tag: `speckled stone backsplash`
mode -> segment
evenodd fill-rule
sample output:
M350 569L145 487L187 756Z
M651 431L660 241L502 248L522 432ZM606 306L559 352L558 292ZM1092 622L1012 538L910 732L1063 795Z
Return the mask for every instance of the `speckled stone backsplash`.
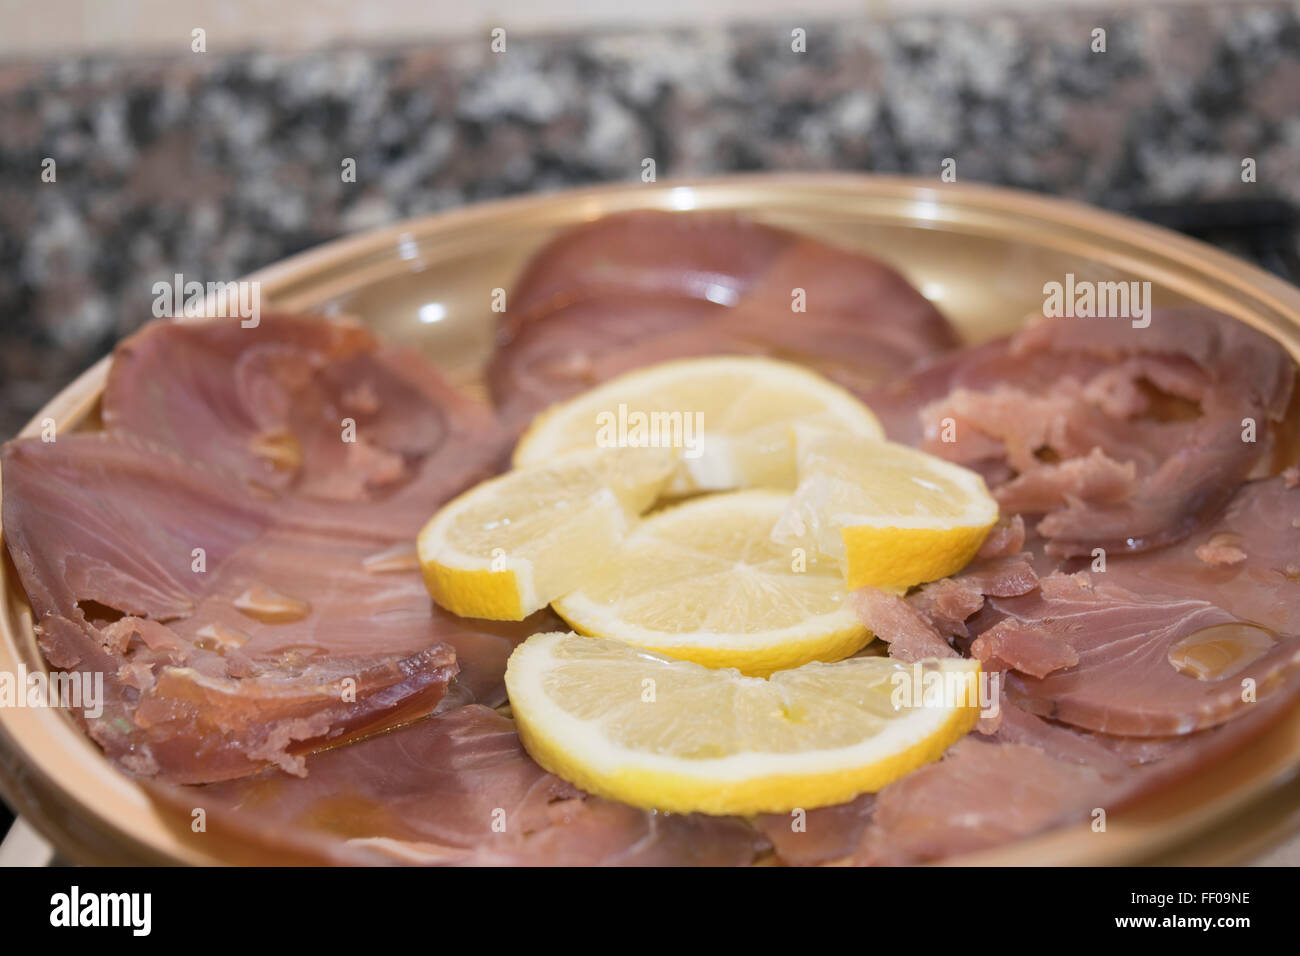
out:
M537 38L511 35L506 54L492 54L486 37L422 48L345 49L307 54L181 54L165 60L98 58L0 65L0 437L12 434L51 394L151 315L152 284L177 272L205 281L228 279L344 233L489 197L599 181L637 180L645 157L655 158L659 179L740 170L871 170L937 176L944 157L956 158L959 179L1003 183L1123 208L1137 202L1268 195L1300 200L1300 5L1250 7L932 17L807 25L807 53L791 52L791 25ZM1256 159L1258 182L1241 182L1242 158ZM339 176L344 156L357 160L357 182ZM1106 29L1106 53L1092 52L1092 30ZM56 182L40 181L45 158L56 160Z

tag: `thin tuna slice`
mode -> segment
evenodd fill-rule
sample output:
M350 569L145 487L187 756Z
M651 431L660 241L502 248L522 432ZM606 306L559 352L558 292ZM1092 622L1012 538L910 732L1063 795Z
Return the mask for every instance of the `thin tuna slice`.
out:
M876 798L876 794L863 794L844 804L807 810L796 810L789 814L763 814L754 819L754 824L771 843L777 859L782 864L793 866L826 865L848 862L856 850L871 819Z
M1155 737L1182 734L1242 717L1253 699L1266 699L1300 664L1300 603L1293 600L1300 552L1300 492L1280 477L1243 485L1219 519L1172 546L1155 551L1114 556L1089 573L1054 572L1039 581L1031 552L976 561L962 574L921 587L907 599L865 588L851 597L867 625L891 645L891 654L908 660L944 654L951 638L992 669L1009 670L1008 686L1014 700L1035 713L1086 729L1114 734ZM1202 557L1208 541L1240 551L1240 560L1208 565Z
M312 317L267 315L253 328L243 328L238 320L152 323L117 347L103 399L103 420L109 432L130 434L230 474L256 494L279 502L280 521L318 529L329 527L397 540L413 537L437 504L492 473L505 455L505 437L488 411L452 391L418 356L382 346L368 331L344 322Z
M850 593L849 600L859 618L876 637L888 643L890 656L908 662L937 657L954 657L958 654L948 643L938 629L900 595L872 587L862 587Z
M1014 618L1008 618L986 630L971 643L971 655L981 660L985 667L1000 670L1013 669L1027 676L1042 678L1055 671L1072 667L1079 663L1079 656L1072 645L1048 629L1026 624Z
M871 819L850 857L860 864L910 864L940 860L989 849L1063 824L1092 822L1096 810L1121 814L1137 799L1176 784L1249 744L1286 714L1300 696L1300 681L1293 677L1281 691L1229 724L1171 738L1129 738L1083 732L1036 717L1004 700L1001 728L993 738L967 737L955 744L942 759L898 780L877 794Z
M277 528L272 506L253 498L218 474L191 466L137 442L101 433L10 443L4 448L4 525L9 547L33 607L40 643L51 665L62 670L103 675L107 700L103 715L82 717L92 737L129 769L182 781L216 780L253 772L270 763L300 772L302 750L429 712L440 700L457 669L455 653L435 630L417 572L381 577L365 570L362 559L375 545Z
M852 592L850 602L861 620L877 637L890 644L890 656L909 661L938 656L952 656L956 653L948 643L948 638L969 638L966 621L984 608L986 596L1008 597L1026 594L1037 587L1038 579L1029 553L1018 553L978 559L960 574L926 584L906 598L894 593L868 587Z
M1002 511L1040 513L1070 506L1072 501L1085 501L1093 504L1128 501L1136 492L1136 465L1131 461L1120 463L1110 458L1099 448L1094 448L1088 455L1050 464L1034 466L996 489L995 496Z
M673 358L712 354L762 354L802 362L851 388L862 389L958 342L955 332L937 310L892 268L870 257L835 248L786 231L721 214L637 212L607 217L564 233L538 253L511 294L488 375L495 400L509 421L518 423L550 404L624 371Z
M1225 505L1236 486L1273 460L1278 442L1277 425L1286 413L1295 375L1294 363L1277 343L1246 325L1205 309L1155 310L1146 329L1119 320L1055 319L1036 321L1016 336L931 361L908 377L868 392L867 400L883 419L889 435L978 470L989 482L1004 512L1042 515L1036 528L1051 553L1066 557L1088 555L1098 546L1111 554L1155 548L1183 539Z
M1181 734L1222 723L1245 712L1254 698L1263 698L1300 665L1300 639L1294 636L1279 637L1259 630L1205 599L1169 597L1131 591L1103 576L1057 574L1043 579L1039 592L994 603L1009 618L976 640L971 649L1030 672L1009 674L1008 689L1013 699L1032 712L1090 730L1134 736ZM1172 662L1178 648L1194 642L1202 635L1219 642L1219 649L1209 648L1205 672L1199 675ZM1215 672L1214 658L1240 655L1240 659ZM1059 668L1072 649L1078 663ZM1262 636L1259 642L1245 639L1257 632ZM1241 651L1222 649L1230 644Z
M1035 747L1054 759L1092 767L1105 777L1113 779L1122 777L1139 762L1132 760L1109 745L1107 741L1122 739L1105 737L1041 718L1021 708L1008 698L1003 687L996 728L991 734L995 740L1004 744L1017 744Z
M605 293L631 293L668 294L732 305L753 288L795 238L790 233L726 213L671 213L652 211L636 211L607 216L562 232L535 255L516 282L510 300L511 326L537 308Z
M716 324L726 306L699 299L627 291L568 301L543 311L535 309L526 321L507 321L499 335L499 344L486 370L493 397L503 417L523 427L537 411L632 369L680 358L747 350L734 348Z
M1300 600L1296 599L1300 582L1300 488L1290 486L1282 476L1247 483L1237 490L1224 512L1175 545L1154 552L1108 558L1105 572L1094 576L1142 593L1208 599L1240 620L1255 623L1282 635L1300 635ZM1233 560L1205 561L1206 549L1233 551Z
M1295 600L1296 583L1300 580L1300 489L1289 487L1283 476L1242 485L1219 517L1176 544L1156 551L1114 556L1080 574L1057 573L1042 579L1040 592L998 600L970 626L979 633L971 652L991 663L1020 671L1008 684L1013 695L1029 710L1089 729L1127 735L1152 736L1179 734L1239 717L1253 698L1263 700L1300 662L1300 603ZM1207 563L1203 555L1209 546L1239 551L1239 560ZM1079 656L1072 666L1068 647Z
M1009 517L1002 516L979 548L978 558L989 558L1017 554L1023 550L1026 539L1026 530L1022 515L1013 514Z
M889 644L889 656L910 662L929 657L955 656L956 652L949 642L950 638L970 637L966 622L984 608L986 596L1011 597L1025 594L1037 588L1038 580L1030 554L1024 552L977 559L960 574L926 584L905 598L896 593L869 587L860 588L849 595L850 603L862 621L877 637Z
M956 744L940 762L923 767L883 789L877 797L874 814L854 858L864 864L903 864L930 861L982 849L1033 834L1054 825L1080 817L1103 801L1116 782L1092 767L1054 758L1036 747L966 738Z
M206 809L208 833L191 835L203 850L205 842L224 835L260 845L268 853L297 861L365 864L564 865L737 865L750 863L768 844L753 828L736 819L648 812L589 796L534 764L520 746L512 721L483 706L470 705L343 747L311 755L305 779L274 771L236 781L197 787L155 788L164 804L189 819L194 806Z
M945 578L925 585L908 599L908 604L929 624L945 637L969 637L966 621L981 610L985 603L985 593L977 586L957 578Z

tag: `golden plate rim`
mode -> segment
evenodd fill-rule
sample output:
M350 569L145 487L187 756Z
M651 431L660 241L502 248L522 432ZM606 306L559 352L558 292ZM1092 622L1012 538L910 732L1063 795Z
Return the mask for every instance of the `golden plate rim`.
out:
M727 209L756 212L822 203L846 215L872 215L893 223L980 236L1012 239L1127 270L1257 327L1281 342L1300 362L1300 289L1242 260L1171 231L1073 201L995 186L848 173L758 174L645 183L616 183L488 201L402 221L325 243L255 271L245 278L262 283L263 296L276 307L294 309L329 298L331 286L346 288L348 273L372 267L404 241L452 243L525 221L556 228L626 209ZM1102 836L1085 824L1064 827L1001 847L947 861L952 864L1004 865L1164 863L1189 864L1236 862L1296 828L1300 780L1300 707L1296 707L1256 740L1195 778L1197 795L1189 795L1190 783L1151 795L1112 815ZM107 864L216 863L258 860L256 848L222 846L207 854L179 835L170 819L60 711L0 707L0 794L74 862ZM106 357L91 367L42 408L17 437L36 435L47 416L62 425L80 420L96 407L111 359ZM18 606L10 568L0 562L0 669L15 672L34 639L29 626L12 626Z

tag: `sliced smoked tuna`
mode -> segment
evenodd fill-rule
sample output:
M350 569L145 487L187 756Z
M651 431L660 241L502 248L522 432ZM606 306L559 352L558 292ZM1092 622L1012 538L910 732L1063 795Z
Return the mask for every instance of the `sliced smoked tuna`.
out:
M1279 344L1246 325L1205 309L1155 310L1148 328L1135 328L1127 321L1092 319L1040 319L1010 338L934 360L906 378L877 388L866 395L892 436L978 470L990 481L1004 513L1042 514L1036 528L1052 553L1065 556L1088 555L1098 546L1110 553L1145 550L1180 540L1223 506L1238 484L1273 461L1279 423L1288 411L1295 366Z
M487 374L494 399L503 416L523 427L534 413L633 368L684 357L735 351L716 324L725 307L703 299L626 292L564 302L544 312L537 311L526 321L503 325Z
M1300 665L1300 603L1294 599L1300 576L1300 490L1277 476L1244 484L1221 515L1173 546L1096 561L1056 561L1033 552L1042 544L1030 535L1025 553L977 559L963 573L916 588L907 598L865 587L849 597L867 627L890 646L890 655L907 661L962 652L981 659L989 670L1005 670L1013 698L1032 712L1091 730L1123 735L1156 736L1181 734L1241 717L1251 704L1241 682L1249 678L1254 697L1263 699ZM1206 548L1231 549L1232 561L1206 561Z
M754 822L771 841L778 861L792 865L821 864L898 865L936 861L992 849L1059 825L1090 823L1097 809L1122 814L1136 799L1180 782L1247 745L1287 713L1300 697L1300 674L1267 701L1227 725L1173 737L1134 738L1091 733L1037 717L1003 698L996 729L959 740L941 760L905 776L874 795L865 795L845 804L810 811L792 827L792 817L772 814L759 817Z
M992 742L970 737L958 742L940 762L922 767L882 790L876 800L874 814L853 857L857 863L881 865L917 863L977 851L1036 833L1056 824L1083 817L1090 808L1100 805L1118 781L1091 766L1057 759L1030 745Z
M317 530L331 528L396 539L411 539L438 504L497 470L507 451L504 435L489 412L447 387L419 356L381 345L370 332L350 323L313 317L266 315L255 328L243 328L238 320L152 323L117 346L103 398L103 419L108 432L132 434L209 467L225 470L256 494L279 502L280 519Z
M510 296L507 326L514 326L533 311L607 293L666 294L733 305L754 286L796 238L787 232L728 213L673 213L654 211L634 211L602 217L558 234L533 257L516 282Z
M123 344L104 401L105 434L11 443L4 450L4 525L9 546L36 613L40 643L52 667L105 674L105 713L85 724L104 750L185 816L204 806L210 831L255 841L287 861L353 863L748 864L770 851L780 863L912 863L987 848L1124 802L1223 757L1296 701L1300 642L1300 490L1295 475L1238 485L1268 467L1294 374L1290 360L1262 336L1206 313L1156 313L1148 330L1102 320L1041 323L1008 340L941 356L951 332L926 301L882 265L771 229L724 218L637 216L576 230L544 251L516 288L493 369L495 395L521 414L580 387L659 358L714 352L777 354L807 362L856 389L921 357L928 365L870 399L891 433L981 470L1007 515L968 569L902 597L863 589L850 599L899 658L971 653L1005 674L1003 709L939 761L843 806L745 821L647 813L580 793L524 755L510 720L485 707L504 703L503 662L517 641L555 621L497 625L455 618L432 607L416 570L409 538L441 501L503 460L503 432L489 413L449 391L423 363L345 324L272 316L250 331L231 323L158 325ZM790 313L793 287L806 289L808 313ZM1241 418L1255 419L1257 442L1242 442ZM339 433L349 418L359 440L345 449ZM1092 569L1092 546L1105 547L1105 572ZM957 442L943 441L943 417L956 422ZM1241 697L1248 676L1259 703Z
M994 603L1008 617L973 642L972 652L1026 672L1009 674L1010 695L1032 712L1091 730L1134 736L1156 736L1184 733L1225 722L1245 712L1253 702L1242 682L1253 681L1251 695L1265 697L1300 664L1300 637L1276 635L1237 618L1206 599L1174 598L1135 592L1084 573L1046 577L1037 593ZM1222 666L1206 662L1201 676L1176 663L1180 648L1211 641L1216 644L1199 655L1223 660Z
M1280 634L1300 636L1300 489L1281 476L1246 483L1237 490L1223 512L1175 545L1147 553L1119 556L1106 562L1104 577L1132 590L1175 597L1208 599L1240 620L1252 622ZM1206 561L1206 549L1230 549L1240 558L1229 561Z
M1042 678L1056 671L1073 667L1079 663L1079 656L1073 645L1063 636L1043 627L1025 623L1013 617L1008 617L981 633L971 644L971 656L978 658L986 667L1001 670L1011 669L1028 677Z
M860 620L877 638L888 643L890 656L908 662L913 662L928 658L958 656L938 628L915 607L901 596L892 592L872 587L862 587L850 593L849 602Z
M999 519L979 549L978 558L988 558L1017 554L1023 550L1026 539L1026 530L1022 515L1013 514L1009 517L1004 516Z
M4 526L8 545L33 608L40 644L52 667L104 676L107 705L102 716L86 719L88 731L110 755L137 772L183 781L216 780L253 772L269 763L300 771L302 749L428 712L437 704L457 669L455 652L435 630L418 573L380 578L365 571L361 560L378 545L276 528L272 507L244 493L224 475L198 468L128 438L100 433L8 443L3 450Z
M502 434L489 413L451 392L432 370L405 353L384 349L364 330L322 319L268 316L254 329L229 321L153 324L123 344L115 356L104 407L105 432L12 442L4 448L4 525L9 548L33 606L41 645L53 667L105 675L106 711L86 726L108 754L135 772L181 781L225 780L273 765L300 773L306 751L427 714L439 704L504 703L504 663L516 642L555 623L547 614L515 625L459 619L433 607L421 579L412 540L421 523L449 496L500 458ZM350 417L359 442L348 442L339 426Z
M863 794L845 804L806 810L797 810L787 814L762 814L755 818L754 824L771 843L776 857L782 864L794 866L825 865L845 861L854 854L871 819L876 798L875 794Z
M1017 553L978 558L959 574L924 585L905 598L889 591L868 587L857 589L849 595L849 602L868 629L890 645L889 655L909 662L929 657L952 656L956 654L947 639L969 637L966 621L984 608L987 596L1009 597L1027 594L1039 585L1031 554Z
M537 766L521 748L512 721L483 706L470 705L343 747L310 755L304 779L273 771L235 781L198 787L156 788L165 804L188 820L194 806L206 809L208 833L185 835L200 842L225 834L258 844L279 858L315 863L527 865L737 865L752 862L768 844L753 828L736 819L647 812L587 795Z
M924 358L957 345L957 335L941 314L896 271L876 259L727 214L635 212L607 217L567 231L538 253L512 292L488 374L494 397L508 419L517 423L550 404L619 373L667 359L710 354L755 353L801 362L858 391Z
M829 859L862 864L916 864L987 850L1059 825L1092 823L1097 809L1121 816L1135 800L1179 783L1248 745L1282 718L1300 697L1300 679L1293 677L1270 700L1260 702L1240 719L1221 726L1171 738L1129 738L1082 732L1032 715L1004 701L1000 729L991 737L969 736L955 744L939 762L927 765L886 787L876 796L866 826L856 817L844 840L825 849ZM815 812L847 816L860 807L850 804ZM860 831L855 846L846 837Z
M1294 599L1300 570L1300 489L1289 488L1284 478L1276 477L1243 485L1220 517L1174 546L1157 551L1111 558L1103 571L1058 572L1042 580L1036 592L991 602L1001 620L993 622L971 645L971 651L993 665L1013 668L1008 685L1012 696L1028 710L1090 730L1133 736L1158 736L1184 733L1238 718L1300 667L1300 603ZM1241 553L1240 561L1207 563L1200 552L1213 541L1228 542Z

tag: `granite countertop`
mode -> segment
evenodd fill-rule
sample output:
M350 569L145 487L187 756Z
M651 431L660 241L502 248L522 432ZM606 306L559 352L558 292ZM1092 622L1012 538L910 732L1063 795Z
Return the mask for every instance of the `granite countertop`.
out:
M1122 208L1138 202L1222 196L1300 196L1300 5L1242 6L931 17L548 37L510 36L506 54L493 54L485 37L427 46L284 53L194 54L132 59L100 57L0 64L0 437L13 434L55 391L150 316L153 282L179 272L204 281L229 279L340 234L488 197L639 177L643 157L655 157L659 179L743 170L869 170L937 176L943 157L956 157L959 178L1009 184ZM1258 163L1258 183L1242 184L1239 163L1248 155ZM807 29L807 53L791 52L791 26ZM342 158L356 158L357 183L341 181ZM1091 31L1106 28L1107 52L1091 52ZM41 182L42 160L56 159L57 181Z

